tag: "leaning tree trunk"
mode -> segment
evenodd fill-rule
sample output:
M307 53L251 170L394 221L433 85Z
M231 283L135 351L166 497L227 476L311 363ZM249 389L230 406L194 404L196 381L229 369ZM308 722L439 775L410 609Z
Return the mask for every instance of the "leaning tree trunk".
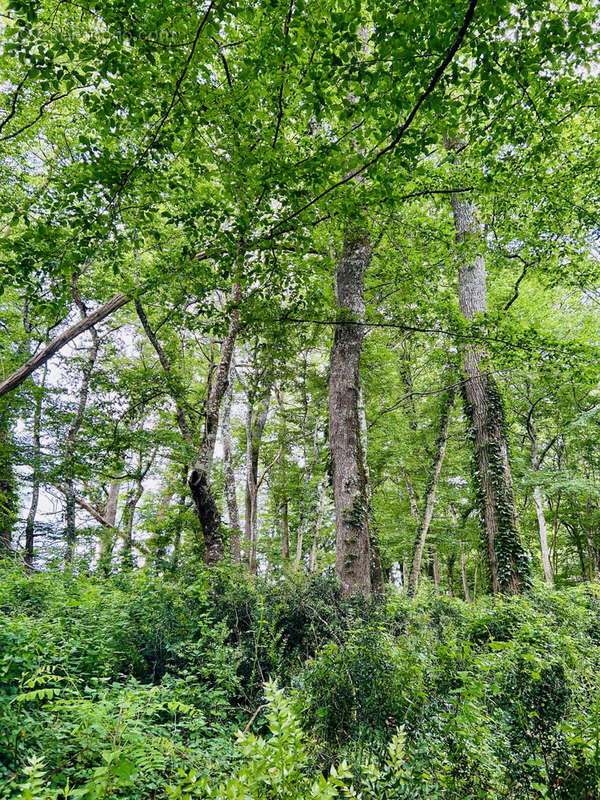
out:
M438 483L442 467L449 435L450 418L455 396L455 390L451 389L445 397L441 411L439 432L431 472L430 482L426 492L424 508L415 540L413 549L412 564L408 584L408 593L413 596L417 591L422 559L427 536L433 515Z
M220 515L210 485L210 473L214 452L219 419L220 406L228 384L230 368L236 339L239 330L241 289L240 284L237 280L232 289L232 299L233 307L227 334L222 343L219 363L206 401L205 424L197 458L189 480L190 489L203 534L205 549L205 560L208 565L213 565L224 559L225 547Z
M371 593L371 562L366 485L360 437L359 410L360 362L364 333L363 319L365 310L363 295L365 273L370 261L371 251L370 237L366 231L355 231L346 235L343 250L336 269L336 293L340 322L336 326L330 360L329 397L329 438L332 466L333 490L336 521L336 574L340 581L344 595L359 593L367 595Z
M485 366L486 354L479 345L466 345L463 354L463 389L466 412L474 448L477 493L485 536L487 559L493 593L503 592L518 593L530 584L530 564L528 555L519 537L514 503L513 486L503 405L499 391L492 376ZM457 243L463 248L463 262L459 272L459 308L466 320L474 320L477 314L485 314L487 310L485 261L481 252L483 245L483 232L474 206L454 193L452 204ZM454 149L462 149L460 145L448 145Z

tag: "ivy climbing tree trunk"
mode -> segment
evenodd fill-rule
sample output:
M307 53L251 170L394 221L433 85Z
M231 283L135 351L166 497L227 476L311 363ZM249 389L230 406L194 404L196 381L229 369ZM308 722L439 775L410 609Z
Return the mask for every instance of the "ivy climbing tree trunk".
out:
M203 533L206 564L213 565L221 561L225 555L225 547L220 514L210 484L210 475L216 440L221 402L227 388L234 348L239 328L240 314L241 284L236 280L232 290L232 309L228 331L222 343L219 362L207 397L204 429L197 457L189 479L189 486Z
M336 295L340 322L336 325L330 359L329 398L329 440L332 465L333 488L336 522L336 574L341 583L343 595L358 593L368 595L371 591L371 559L368 520L368 507L363 458L361 450L359 415L360 361L365 327L360 323L364 318L364 277L371 258L371 246L369 234L363 230L354 230L346 234L342 253L336 268Z
M485 535L486 553L492 592L520 593L530 582L530 567L529 558L519 536L514 503L513 486L503 404L496 382L486 367L487 354L479 345L467 345L463 352L463 389L466 415L474 448L476 488ZM461 251L462 261L459 271L459 309L466 320L473 321L476 315L487 313L486 283L486 267L482 252L484 247L483 232L474 206L460 195L452 194L452 208L457 242ZM462 142L447 143L448 148L460 151L465 146Z

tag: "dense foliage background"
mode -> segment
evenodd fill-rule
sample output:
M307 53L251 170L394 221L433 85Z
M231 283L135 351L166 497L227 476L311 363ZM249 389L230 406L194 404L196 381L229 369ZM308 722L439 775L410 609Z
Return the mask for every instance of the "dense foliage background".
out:
M2 571L0 643L1 797L46 798L60 796L95 798L309 798L596 798L600 777L600 701L597 678L600 662L600 594L590 587L558 592L541 585L525 598L483 599L472 605L429 592L412 601L395 591L373 601L341 599L337 584L323 577L272 585L225 571L209 574L200 566L179 579L165 580L144 572L106 580L50 574L30 576L5 564Z

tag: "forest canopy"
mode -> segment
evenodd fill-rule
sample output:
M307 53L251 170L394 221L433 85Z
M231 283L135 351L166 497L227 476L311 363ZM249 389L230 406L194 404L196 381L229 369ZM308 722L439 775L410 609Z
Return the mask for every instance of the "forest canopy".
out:
M417 797L426 771L447 775L430 797L485 797L597 797L598 763L581 731L598 690L594 674L597 584L600 579L599 316L600 8L597 2L376 0L193 0L7 0L0 15L0 562L9 666L0 675L0 696L8 699L4 798L21 791L85 797L132 796L219 797L216 777L236 762L230 735L246 712L272 741L242 738L250 769L270 771L269 746L299 772L281 795L257 787L252 797L389 797ZM134 719L147 691L211 719L205 738L191 723L180 745L198 749L179 785L166 761L140 769L133 751L110 756L103 775L71 769L73 756L38 732L66 712L50 701L59 681L67 682L82 720L125 701ZM451 770L419 750L425 734L414 704L450 703L462 645L477 728L490 751L464 782ZM78 610L123 604L122 631L132 630L146 599L157 618L129 639L107 618L75 634L106 666L99 669L72 651L58 680L56 617L68 619L70 592ZM347 688L356 703L360 673L386 663L399 696L352 708L339 730L324 688L339 665L369 651ZM551 688L557 716L535 727L545 701L531 700L529 678ZM406 694L419 635L423 635L422 698ZM503 710L504 751L492 751L491 732L490 692ZM513 648L498 668L508 683L488 681L488 643ZM512 679L532 719L516 734L519 712L507 700ZM370 779L353 747L378 741ZM465 716L460 734L438 723L449 754L470 726ZM530 762L521 772L510 760L529 735ZM538 622L541 646L522 633L528 614ZM276 655L259 630L264 618L271 627ZM563 633L554 650L545 638L554 624ZM498 609L498 630L487 632L489 609ZM104 655L99 652L102 625L109 634ZM38 602L45 633L34 630ZM417 775L403 760L429 765ZM167 725L160 710L147 725ZM157 636L165 650L147 655ZM35 759L46 751L48 775ZM182 690L188 674L197 694Z

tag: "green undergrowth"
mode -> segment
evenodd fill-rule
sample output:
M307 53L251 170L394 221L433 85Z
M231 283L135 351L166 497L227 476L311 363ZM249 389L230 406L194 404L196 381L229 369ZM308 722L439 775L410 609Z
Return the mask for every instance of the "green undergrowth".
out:
M209 575L201 566L171 581L142 571L107 579L51 573L29 575L7 563L0 565L0 798L41 798L238 798L252 800L349 797L394 800L398 798L597 798L600 775L600 593L590 585L556 592L540 585L520 598L482 599L471 605L424 590L414 601L395 591L371 601L342 599L334 581L320 577L265 583L224 568Z

